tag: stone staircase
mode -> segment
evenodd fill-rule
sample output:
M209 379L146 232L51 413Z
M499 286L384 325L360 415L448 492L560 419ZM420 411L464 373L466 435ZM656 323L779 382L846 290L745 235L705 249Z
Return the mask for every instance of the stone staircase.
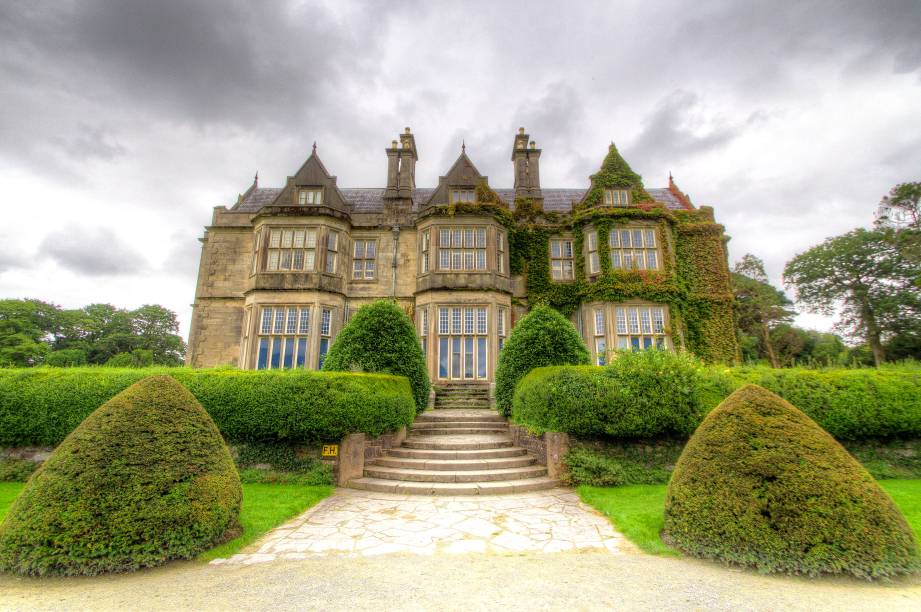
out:
M538 465L536 458L524 449L513 444L506 420L490 407L488 388L484 385L466 383L436 386L435 408L419 415L401 446L392 449L385 455L365 465L363 477L351 480L348 485L354 488L382 492L429 495L478 495L522 492L553 488L559 483L547 477L546 466Z

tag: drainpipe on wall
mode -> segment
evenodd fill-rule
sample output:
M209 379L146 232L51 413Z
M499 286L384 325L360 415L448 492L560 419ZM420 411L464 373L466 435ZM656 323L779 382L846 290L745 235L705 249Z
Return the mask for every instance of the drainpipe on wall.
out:
M397 275L398 257L398 248L400 232L400 227L397 225L393 225L391 229L393 236L394 245L392 263L392 289L391 293L393 298L396 298Z

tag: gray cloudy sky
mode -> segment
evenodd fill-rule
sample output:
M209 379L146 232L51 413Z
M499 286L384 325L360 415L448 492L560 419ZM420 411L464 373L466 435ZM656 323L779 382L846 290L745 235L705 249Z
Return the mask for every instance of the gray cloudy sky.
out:
M469 155L494 186L511 186L510 148L516 127L525 125L541 147L544 186L586 186L612 139L649 187L665 187L669 170L697 204L712 204L731 237L731 260L751 251L764 259L775 282L788 258L828 236L870 224L877 200L897 182L921 179L921 3L917 0L810 2L699 1L689 2L391 2L67 1L5 0L0 8L0 297L33 297L72 307L104 300L127 308L154 301L177 311L187 335L202 230L215 205L232 204L258 169L262 186L278 186L299 167L316 139L321 157L343 187L380 186L385 182L385 147L404 126L412 126L420 152L418 185L430 186L447 170L465 139ZM806 316L802 323L827 328L827 320Z

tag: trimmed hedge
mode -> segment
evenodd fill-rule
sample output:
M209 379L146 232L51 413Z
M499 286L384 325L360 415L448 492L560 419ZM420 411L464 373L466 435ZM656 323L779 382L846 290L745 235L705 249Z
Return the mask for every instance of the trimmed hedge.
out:
M519 381L534 368L555 365L577 365L590 363L589 353L578 332L569 320L549 306L540 305L536 307L516 324L499 356L495 377L496 381L496 404L499 411L506 416L511 414L515 388Z
M430 392L430 384L425 359L412 322L404 311L393 302L381 300L361 307L346 326L340 331L323 364L323 371L354 371L377 372L406 376L412 388L418 412L422 412L427 406Z
M182 383L206 409L226 439L236 442L280 441L294 443L309 443L338 439L349 433L361 432L374 436L409 425L415 417L415 404L408 381L402 377L380 374L301 371L245 371L228 369L196 370L180 368L116 369L107 368L37 368L0 370L0 446L56 445L96 408L139 379L152 374L165 374Z
M686 446L676 466L666 493L663 539L690 555L753 567L760 571L799 574L848 574L863 578L885 577L912 572L919 567L918 547L911 529L893 502L861 465L813 420L778 396L756 385L746 385L732 394L706 417Z
M757 384L777 394L797 407L815 420L835 438L849 440L873 437L921 437L921 368L890 366L876 369L817 369L795 368L773 369L765 367L740 367L713 371L718 375L726 375L738 386L747 383Z
M759 384L798 406L837 439L850 440L921 437L921 369L898 367L874 369L833 369L707 368L691 357L657 351L618 354L608 366L551 367L535 370L521 381L516 390L512 416L515 421L535 431L564 431L575 435L632 438L689 434L706 414L734 390L747 383Z
M27 575L93 575L105 572L120 572L159 565L171 559L192 558L222 539L239 534L239 514L243 491L232 458L212 419L184 387L168 376L152 376L135 383L93 412L62 443L25 486L0 527L0 569Z
M514 397L512 419L536 432L560 431L583 437L605 436L619 438L651 437L676 435L687 436L693 431L716 397L725 396L732 390L726 378L711 376L701 362L685 353L652 350L640 352L619 354L608 366L560 366L539 368L531 371L517 386Z

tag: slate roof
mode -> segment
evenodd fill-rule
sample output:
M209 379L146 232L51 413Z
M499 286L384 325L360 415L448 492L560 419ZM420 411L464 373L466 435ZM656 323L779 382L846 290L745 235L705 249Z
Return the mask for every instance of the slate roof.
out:
M382 211L384 206L383 196L385 191L383 188L341 188L340 190L346 200L351 203L353 212L360 213L373 213ZM551 212L566 213L571 211L573 202L580 201L588 189L557 188L541 189L544 197L544 211ZM264 206L270 205L283 189L277 188L256 188L250 190L241 201L230 209L236 212L257 212ZM683 204L666 188L647 188L647 192L656 200L672 210L685 210ZM413 193L413 210L418 211L433 193L434 188L417 188ZM495 189L496 193L512 207L514 204L514 189Z

